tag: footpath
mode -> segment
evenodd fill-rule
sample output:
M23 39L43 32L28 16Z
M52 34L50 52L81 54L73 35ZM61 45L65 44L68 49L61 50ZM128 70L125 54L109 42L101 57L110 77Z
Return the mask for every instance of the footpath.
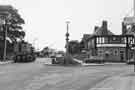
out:
M8 64L13 63L13 60L9 60L5 61L0 60L0 65Z
M76 59L74 58L75 61L79 63L83 66L98 66L111 65L125 65L125 63L104 63L100 64L94 63L85 63L81 60Z

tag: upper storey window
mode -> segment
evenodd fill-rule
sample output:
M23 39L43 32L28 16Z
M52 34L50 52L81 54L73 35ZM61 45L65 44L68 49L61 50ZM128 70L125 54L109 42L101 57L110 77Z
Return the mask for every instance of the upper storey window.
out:
M96 40L97 38L97 42L95 43L101 44L105 43L105 37L97 37Z

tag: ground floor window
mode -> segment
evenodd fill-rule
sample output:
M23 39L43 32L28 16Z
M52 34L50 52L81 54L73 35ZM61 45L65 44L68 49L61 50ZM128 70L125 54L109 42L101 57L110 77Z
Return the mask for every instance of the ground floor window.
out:
M114 50L114 55L117 56L118 54L118 50L116 50L118 49Z

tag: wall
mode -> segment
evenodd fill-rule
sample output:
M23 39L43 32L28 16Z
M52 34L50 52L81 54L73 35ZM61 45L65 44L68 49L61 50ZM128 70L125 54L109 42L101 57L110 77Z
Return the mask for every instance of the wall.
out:
M117 62L121 61L125 61L126 59L126 53L125 48L115 47L107 47L109 48L103 47L105 48L101 47L103 48L97 48L97 54L100 56L104 56L104 59L105 57L107 61L115 61L113 62L117 61L115 62L119 61ZM123 60L121 60L121 56L123 56ZM124 54L121 54L122 53Z

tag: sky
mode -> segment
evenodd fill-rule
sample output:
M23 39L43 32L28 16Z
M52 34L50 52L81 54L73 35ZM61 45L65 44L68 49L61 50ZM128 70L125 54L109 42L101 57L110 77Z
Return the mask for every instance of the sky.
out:
M70 21L69 30L70 35L69 39L72 40L78 40L80 41L83 36L83 34L89 34L93 33L94 27L96 25L101 26L102 20L107 20L108 22L108 27L113 33L117 34L121 34L121 21L122 23L124 17L132 15L133 11L133 0L0 0L0 4L3 5L11 5L18 10L19 13L25 21L24 30L25 32L26 30L26 35L25 40L33 44L36 48L37 49L41 49L47 46L51 47L52 48L60 50L64 50L65 42L66 25L65 21Z

